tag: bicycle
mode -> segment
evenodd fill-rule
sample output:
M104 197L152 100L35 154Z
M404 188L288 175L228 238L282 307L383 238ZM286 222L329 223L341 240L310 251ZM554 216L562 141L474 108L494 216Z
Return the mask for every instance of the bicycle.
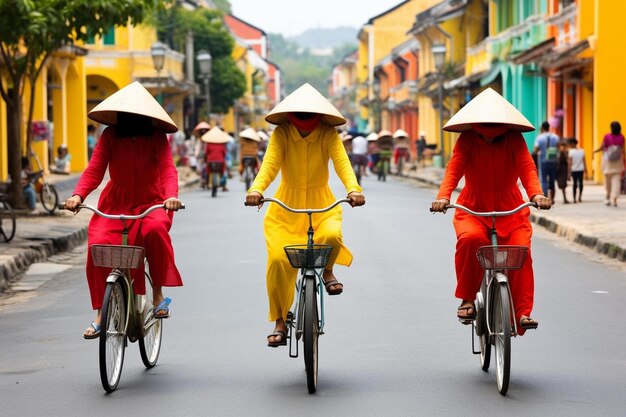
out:
M218 188L220 185L223 162L208 161L206 165L207 173L207 188L211 188L211 196L216 198Z
M256 176L255 169L257 162L256 157L242 157L243 168L243 177L245 185L247 191L251 186L252 182Z
M472 322L472 352L480 355L481 369L486 372L490 366L491 352L491 346L494 346L496 361L496 378L498 390L501 395L505 396L509 387L511 355L511 337L518 336L515 311L508 281L507 271L521 268L527 255L529 248L525 246L505 245L498 245L496 226L496 217L511 215L527 207L538 207L535 203L529 202L509 211L475 212L461 205L455 204L448 204L446 208L460 209L475 216L492 218L492 225L489 231L491 246L481 246L476 253L479 262L485 271L480 290L477 294L475 303L476 317ZM479 337L480 350L476 351L473 333Z
M298 340L303 339L304 358L308 391L311 395L316 391L318 379L318 337L324 333L325 318L324 313L324 298L322 290L324 283L322 271L327 264L333 248L331 245L319 244L314 244L314 230L312 224L312 214L327 212L342 203L349 203L350 199L345 198L336 201L328 207L320 209L295 209L288 206L280 200L272 198L263 198L261 202L272 202L293 213L307 214L309 218L309 227L307 233L307 244L291 245L283 247L292 267L301 270L300 278L296 282L296 290L297 296L294 301L294 306L287 316L286 324L289 343L289 356L296 359L299 355ZM294 341L294 329L295 331L295 344Z
M59 197L55 186L47 181L46 181L42 165L36 153L30 148L29 153L30 157L34 159L39 170L33 172L28 175L28 181L32 184L39 196L43 207L48 213L53 214L59 204Z
M152 206L139 215L112 215L104 213L87 204L80 204L78 208L85 208L104 218L121 221L123 226L121 245L92 244L90 248L94 265L98 267L112 268L108 276L101 312L101 329L99 339L99 367L102 386L109 393L117 388L121 375L127 341L134 342L138 341L142 361L147 369L154 367L158 359L161 347L163 325L161 319L154 318L152 299L152 279L147 270L147 263L144 259L145 251L143 247L128 245L128 228L125 220L139 220L156 210L166 208L163 204ZM130 269L140 269L143 265L144 271L146 295L134 294L133 287L133 280L130 273ZM65 209L64 203L60 208Z
M386 177L390 169L391 151L380 151L380 158L377 164L377 172L378 180L384 182L386 181Z
M7 200L7 196L0 192L0 233L6 243L10 242L15 235L16 227L16 221L15 214L13 209Z
M44 171L40 170L29 174L28 181L33 184L34 187L40 198L42 205L47 212L51 214L56 210L59 200L58 194L55 186L45 180Z

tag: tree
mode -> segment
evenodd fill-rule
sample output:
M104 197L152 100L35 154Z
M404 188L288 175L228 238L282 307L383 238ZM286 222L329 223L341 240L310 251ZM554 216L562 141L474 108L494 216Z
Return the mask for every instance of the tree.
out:
M31 105L28 110L28 121L32 120L34 92L36 81L52 53L64 45L70 45L75 41L85 40L92 35L101 35L114 26L126 25L129 21L134 25L139 23L153 10L164 5L165 0L1 0L0 5L0 53L7 78L7 84L0 83L0 95L7 105L7 118L9 174L13 180L9 190L11 201L16 207L24 207L22 188L17 180L21 177L21 157L25 154L22 142L23 99L28 80ZM29 146L30 134L27 134L27 146Z
M221 11L199 8L195 10L188 10L180 6L176 6L162 12L157 25L161 38L168 42L173 49L184 50L187 35L190 30L193 34L195 52L205 50L209 51L213 59L210 87L211 110L218 113L224 113L230 108L235 100L243 96L246 90L246 83L245 76L239 69L231 56L234 45L234 40L222 21L223 14ZM197 62L195 62L196 81L201 84L202 80Z

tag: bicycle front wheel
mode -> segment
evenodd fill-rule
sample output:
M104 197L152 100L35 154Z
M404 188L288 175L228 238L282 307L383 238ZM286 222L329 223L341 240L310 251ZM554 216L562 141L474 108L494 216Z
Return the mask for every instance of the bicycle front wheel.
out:
M252 182L253 175L252 171L252 167L250 165L246 165L245 171L244 174L245 181L246 191L250 189Z
M160 352L162 337L162 324L163 320L153 318L153 285L152 280L149 274L145 271L146 286L146 292L144 296L144 308L142 312L143 322L143 336L138 339L141 358L146 368L150 369L156 365Z
M102 385L106 392L111 392L115 390L119 382L123 365L126 340L125 330L126 328L126 303L124 291L121 282L122 278L118 278L115 282L111 282L107 283L101 314L102 319L99 346L99 355L100 373Z
M40 193L40 197L42 205L46 211L48 211L51 215L55 211L58 206L58 194L56 189L54 185L45 182L41 189Z
M318 348L319 326L317 306L316 287L316 281L315 277L305 277L305 288L304 323L303 345L304 343L304 358L307 377L307 387L310 394L316 391L318 372Z
M8 242L12 240L15 234L16 226L15 214L10 204L6 201L2 200L0 203L0 233L5 241Z
M500 283L496 290L494 308L494 329L496 364L496 375L498 390L501 395L505 395L508 389L510 373L511 347L511 314L508 288L506 283Z

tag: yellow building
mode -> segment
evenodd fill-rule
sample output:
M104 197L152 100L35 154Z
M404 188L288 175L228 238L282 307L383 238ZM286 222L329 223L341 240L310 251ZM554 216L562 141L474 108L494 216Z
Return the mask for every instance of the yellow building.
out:
M437 145L444 162L449 158L456 136L442 131L444 124L465 100L465 91L468 85L467 80L463 78L467 49L479 43L484 37L485 26L483 21L486 12L483 0L430 1L431 6L417 15L410 33L414 35L420 44L419 61L419 69L420 79L418 85L419 130L424 131L428 143ZM436 62L438 54L441 62Z
M358 51L356 100L360 107L359 117L357 119L357 127L363 131L380 129L380 109L377 105L377 95L379 91L379 87L375 82L374 70L386 56L390 55L393 49L410 39L408 32L412 27L417 14L436 2L436 0L406 0L396 5L390 9L370 19L361 29L358 35L359 46Z

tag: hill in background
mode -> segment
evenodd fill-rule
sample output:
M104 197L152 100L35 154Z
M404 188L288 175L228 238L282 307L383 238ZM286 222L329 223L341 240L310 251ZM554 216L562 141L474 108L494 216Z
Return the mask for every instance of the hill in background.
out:
M357 29L345 27L328 29L310 29L295 37L285 38L282 34L268 33L270 49L268 58L281 68L286 94L290 93L307 81L324 95L328 95L328 84L333 66L341 61L344 56L357 48Z

